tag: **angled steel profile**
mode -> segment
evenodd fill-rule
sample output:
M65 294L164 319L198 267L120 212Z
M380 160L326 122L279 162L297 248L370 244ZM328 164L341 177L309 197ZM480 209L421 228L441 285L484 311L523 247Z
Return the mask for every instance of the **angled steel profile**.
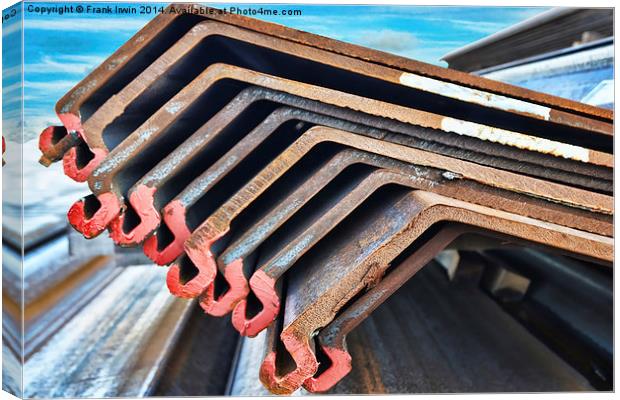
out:
M171 128L177 118L182 118L183 112L191 103L209 94L203 94L204 88L211 88L217 81L231 79L243 82L267 86L271 88L321 101L335 105L389 118L399 118L401 121L428 128L470 136L472 127L490 137L500 132L493 128L462 121L450 119L456 125L447 127L443 122L447 119L438 115L360 98L356 96L292 82L234 67L218 64L210 67L188 86L175 96L129 136L120 143L90 175L89 184L96 198L92 196L76 203L70 212L70 220L74 226L88 237L97 236L121 210L122 202L118 193L113 193L110 189L114 175L125 168L127 164L150 144L171 136L177 144L190 134L186 130L176 135L166 135L167 128ZM607 154L537 138L536 142L547 149L555 149L560 152L567 151L576 151L574 158L577 162L584 156L592 163L607 167L611 165L611 158ZM508 135L513 139L501 139L499 143L517 145L528 139L517 133L502 131L501 135ZM99 141L103 140L95 134L102 131L95 129L88 129ZM216 111L212 110L209 115L214 115ZM542 147L535 150L541 152Z
M272 393L291 393L303 386L311 392L326 392L351 371L351 357L346 348L346 336L439 252L463 234L490 236L492 244L507 243L552 249L558 253L594 261L602 268L610 268L613 260L613 112L605 110L236 15L215 12L204 15L202 5L173 4L155 18L59 101L55 108L62 125L47 127L39 137L42 165L62 160L66 176L87 183L92 194L76 202L67 213L71 225L89 239L108 229L116 245L142 247L146 255L160 265L171 264L165 277L169 291L177 297L195 298L206 313L217 317L231 313L232 326L243 336L266 334L268 350L260 368L260 379ZM404 263L390 266L410 254ZM319 359L328 366L318 369Z
M274 58L277 54L300 56L318 63L316 68L337 67L349 74L372 77L392 83L392 91L406 88L435 96L441 94L445 100L499 110L504 119L516 114L523 118L554 122L549 127L566 125L574 129L590 129L604 135L611 135L611 124L560 111L544 106L483 91L429 77L426 68L421 75L401 71L349 57L343 56L319 49L323 40L316 41L319 48L300 44L293 40L276 39L270 35L239 28L227 23L211 21L198 22L200 18L177 18L169 15L152 22L60 101L56 109L65 126L65 136L77 132L88 145L72 147L78 144L73 140L58 139L63 135L55 135L57 140L46 140L41 147L42 151L49 154L43 162L48 163L56 159L63 150L70 149L64 160L67 173L78 180L84 180L110 149L106 149L98 131L123 110L131 110L130 104L137 102L153 110L175 90L171 85L157 101L149 85L179 64L178 68L184 67L181 62L194 54L207 37L227 38L238 43L245 42L259 52L268 48L278 54L264 53ZM337 79L325 82L331 74L318 74L318 78L308 78L317 74L294 75L295 67L280 71L272 65L261 72L281 74L285 77L355 93L366 85L344 87L346 80ZM248 63L252 56L234 60L242 65L260 70L264 66ZM213 51L206 62L227 62L225 56L218 60L217 55L224 52ZM434 102L423 102L403 104L423 109ZM421 96L395 96L392 92L389 99L398 102L400 98L414 99ZM91 154L77 154L78 149L85 147ZM372 97L377 91L371 90L360 94ZM120 90L119 94L112 99L112 89ZM264 24L265 31L269 33L271 25ZM545 135L548 129L539 129L539 134ZM230 17L234 21L243 21L247 24L247 20ZM88 119L82 122L81 110ZM496 122L501 124L502 119L495 118ZM292 35L296 31L284 30ZM217 39L213 45L221 45ZM480 116L486 118L487 111ZM141 68L145 70L137 76Z
M227 294L233 298L215 300L209 298L213 293L212 289L207 291L202 305L218 303L220 308L211 309L218 315L225 314L229 307L240 300L237 296L247 292L247 279L242 270L243 260L238 258L238 251L230 251L235 257L234 261L226 252L217 262L214 258L212 246L229 231L231 222L276 180L318 143L323 142L342 143L352 147L420 165L430 166L453 172L445 162L452 159L445 158L443 166L437 158L433 163L424 158L428 153L385 142L374 139L358 137L347 132L320 127L315 127L306 132L294 145L276 159L255 178L210 216L185 244L185 249L192 263L185 259L175 264L169 269L168 284L172 292L183 297L195 297L204 292L215 278L217 264L231 289ZM484 202L493 207L507 207L510 212L536 214L535 208L530 207L526 210L517 202L510 204L497 198L486 198L477 190L468 195L467 190L441 190L442 185L434 182L430 190L435 190L471 201ZM267 280L254 276L250 283L254 282L258 285L255 292L265 295L273 292L274 278ZM538 213L538 218L558 221L558 217L564 224L574 217L567 214L558 213L553 216ZM248 236L253 242L254 249L269 231L265 231L262 237L252 237L252 233L248 231ZM302 204L295 207L287 207L286 213L279 214L280 222ZM264 231L266 226L273 226L277 219L265 225L260 224L256 225L256 230ZM198 271L194 277L188 280L187 268ZM410 169L409 176L404 181L411 180L418 171ZM467 164L457 163L462 168L461 173L467 170ZM263 304L273 304L273 299L264 299ZM440 181L451 182L442 173ZM268 290L264 287L267 282L273 283ZM237 316L243 316L244 312L238 311ZM229 264L233 267L230 271L226 268ZM472 165L471 170L480 168ZM467 179L467 173L460 177ZM459 178L455 183L463 182ZM531 186L536 186L533 180ZM250 330L255 335L255 330Z
M274 351L266 356L261 369L261 380L273 393L290 393L298 388L316 372L318 364L310 344L311 336L320 328L329 324L338 310L366 286L373 286L392 260L432 226L441 221L470 225L513 238L521 239L555 247L558 243L567 239L594 250L590 255L597 259L609 262L613 259L613 239L601 237L591 242L592 237L576 231L530 219L421 191L412 191L400 199L414 199L417 207L409 203L390 218L369 218L359 224L368 224L374 228L367 231L358 227L347 232L349 236L339 233L326 242L298 267L298 273L291 275L287 287L283 326L279 335L270 334L273 339L278 336L293 359L297 368L280 377L275 362L277 355ZM397 222L404 226L382 246L373 247L373 234L384 233L388 226ZM348 251L340 250L348 246L359 246L354 250ZM323 247L339 249L334 251L323 251ZM386 210L384 197L381 210ZM343 363L343 358L336 358L336 362ZM345 257L357 258L357 263ZM271 349L278 348L275 343ZM401 217L406 221L399 221Z

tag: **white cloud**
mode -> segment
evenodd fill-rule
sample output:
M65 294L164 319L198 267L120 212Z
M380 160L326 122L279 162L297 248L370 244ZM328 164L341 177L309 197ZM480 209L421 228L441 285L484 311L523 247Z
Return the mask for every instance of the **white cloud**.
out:
M9 23L3 24L2 29L2 37L5 37L12 34L20 31L22 26L22 25L19 21L19 19L15 19L13 23Z
M363 36L361 39L364 44L370 47L386 51L401 51L415 47L417 40L413 34L403 31L397 31L389 29L383 29L378 31L368 31L362 32Z
M18 93L14 93L21 90L21 82L15 82L15 83L5 86L3 86L2 91L2 95L3 97L16 95Z
M63 91L67 91L73 87L77 82L70 80L53 80L51 81L41 81L37 82L33 81L25 81L24 84L26 89L39 90L49 91L52 90L56 91L60 90Z
M473 32L488 34L494 33L507 27L506 23L489 22L479 21L474 21L453 19L453 20L445 21L453 26L458 27Z
M104 59L104 57L98 56L86 56L82 57L72 56L59 56L61 57L44 56L40 62L36 63L26 64L24 69L26 76L31 73L46 73L44 74L63 72L61 73L76 74L84 74L100 64Z
M21 65L14 65L16 66L8 67L3 67L2 74L4 79L12 76L21 73Z

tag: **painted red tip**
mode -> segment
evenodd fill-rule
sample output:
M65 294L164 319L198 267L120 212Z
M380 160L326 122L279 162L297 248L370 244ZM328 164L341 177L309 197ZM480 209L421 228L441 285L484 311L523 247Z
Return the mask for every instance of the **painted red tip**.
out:
M192 261L198 270L197 274L187 282L183 282L181 275L179 262L172 265L169 269L167 275L167 285L170 293L178 297L187 298L194 298L200 296L213 282L217 272L217 268L214 256L211 251L212 244L218 240L221 236L205 240L195 240L195 243L185 245L185 251L190 260Z
M42 131L39 137L39 149L44 155L48 153L53 150L54 146L54 140L53 140L55 129L64 129L64 127L56 126L49 126ZM4 145L3 148L4 150Z
M276 356L275 352L270 353L266 356L261 365L260 370L259 377L264 386L274 394L291 394L301 387L304 382L315 374L318 369L318 363L315 356L307 342L296 339L292 333L283 331L280 338L295 362L296 368L282 377L277 376L276 360Z
M262 308L252 319L247 319L246 312L247 300L244 299L238 302L233 311L232 316L232 324L239 333L244 336L253 337L257 335L274 321L279 312L280 306L280 300L275 288L276 281L260 269L254 273L250 279L249 284L253 292L261 303Z
M275 394L289 394L293 392L279 392L279 387L276 376L277 376L276 367L276 352L272 351L265 357L261 365L259 372L259 379L267 389L271 392Z
M79 116L72 113L61 113L57 114L60 120L68 132L69 131L76 131L84 139L82 124L81 123L81 119Z
M63 156L63 167L65 175L78 182L84 182L96 167L101 163L108 153L106 150L97 148L91 150L94 156L87 164L87 165L81 168L77 164L77 147L73 147Z
M352 359L349 353L345 350L337 348L322 346L323 352L327 355L331 362L329 368L322 372L320 375L309 378L304 383L304 388L309 391L315 393L320 392L324 392L330 389L334 386L352 370Z
M163 219L165 223L174 237L172 242L162 250L158 250L159 246L157 235L150 236L143 244L143 250L146 256L159 265L166 265L172 262L183 253L183 243L190 237L191 233L186 223L186 209L180 201L176 200L168 204L163 210Z
M220 317L225 315L232 311L236 304L247 297L250 289L247 280L244 275L243 270L243 263L241 259L237 259L226 266L224 276L230 288L217 299L214 298L214 284L210 285L206 290L201 297L200 304L207 314Z
M91 238L95 237L105 230L110 221L116 217L120 211L120 204L116 194L109 192L97 196L100 205L96 212L89 218L86 216L85 207L85 199L81 199L72 205L67 215L70 223L73 227L87 238Z
M140 218L140 222L128 234L123 230L124 214L120 214L110 223L111 233L110 235L116 244L125 246L136 245L140 243L159 226L160 218L159 214L154 205L154 195L157 188L140 185L129 196L129 202Z

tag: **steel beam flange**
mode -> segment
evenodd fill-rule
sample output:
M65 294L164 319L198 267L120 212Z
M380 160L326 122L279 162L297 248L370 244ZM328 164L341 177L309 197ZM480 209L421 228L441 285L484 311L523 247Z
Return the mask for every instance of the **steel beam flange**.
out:
M590 257L606 261L613 260L613 239L589 234L523 217L421 191L414 191L400 199L407 204L388 218L368 218L367 225L373 229L356 228L350 231L349 245L332 253L319 247L297 272L290 277L287 292L284 322L280 337L286 349L295 361L298 369L282 377L277 377L277 371L270 358L264 360L265 371L272 371L276 376L262 381L267 385L278 383L276 390L295 391L299 386L299 371L303 370L305 374L309 366L317 365L311 346L311 339L315 332L332 321L339 309L356 294L377 282L377 266L388 264L423 233L438 222L447 221L478 227L505 235L569 251L586 250ZM389 224L402 224L402 229L395 230L381 246L367 245L378 232L386 233ZM335 358L340 364L331 373L346 370L346 357ZM338 246L334 237L326 246ZM348 259L352 253L358 262ZM359 239L355 239L357 234L361 235Z
M302 114L277 110L274 114L270 115L260 127L250 133L247 137L207 170L185 190L164 207L163 218L174 239L169 243L161 245L155 235L145 242L145 252L152 260L161 265L170 263L181 253L182 244L194 227L190 227L184 222L187 211L217 183L225 173L237 165L243 159L238 154L247 155L247 145L254 140L250 136L265 137L264 129L273 129L296 117L301 121L335 127L336 123L309 117ZM446 154L464 157L468 156L461 150L451 150L447 147L439 148L427 140L437 140L449 146L457 146L472 150L480 146L476 143L463 142L455 143L445 140L445 136L431 130L422 132L419 128L393 122L377 120L374 117L332 108L326 105L317 106L310 101L281 93L275 97L265 96L281 103L314 111L362 124L378 125L408 135L420 137L420 142L400 139L391 134L384 136L392 141L404 142L413 147L425 148ZM134 195L142 201L150 200L153 191L162 184L171 179L175 172L182 168L185 161L192 157L208 143L207 139L216 135L210 130L211 122L209 122L134 186L129 192L130 203ZM143 239L159 226L161 218L157 211L158 207L153 207L151 200L147 206L134 206L144 226L136 227L142 233L132 232L125 235L117 231L119 237L124 237L124 243L135 244ZM495 161L486 156L472 153L470 156L480 163L511 169L504 160ZM364 134L353 126L349 125L348 130ZM523 170L525 163L519 163L515 170ZM520 158L518 153L505 156L507 157ZM501 149L493 149L494 154L501 153ZM550 171L548 165L541 170ZM219 129L220 124L213 122ZM115 223L117 227L123 224ZM123 243L120 239L116 242Z
M215 64L210 67L166 104L112 151L93 172L89 179L89 186L97 196L114 191L111 178L122 169L128 161L151 142L163 135L165 128L170 126L186 107L200 96L205 88L210 87L220 80L231 79L264 86L316 100L328 102L335 106L352 108L369 114L390 118L398 118L406 123L470 136L473 128L489 137L491 141L499 140L499 143L510 144L512 140L521 140L519 134L458 120L450 119L450 127L444 124L445 118L429 113L360 98L356 96L308 85L297 84L281 79L243 69L219 64ZM102 107L97 113L102 112L100 118L96 115L89 120L87 133L89 143L98 143L98 145L91 144L92 151L97 154L107 154L107 150L100 133L116 114L111 111L116 107L112 103L110 112L104 113L106 106ZM594 163L600 162L606 165L610 162L603 153L582 149L583 157ZM562 148L572 149L577 147L540 139L537 143L544 143L545 151ZM104 227L111 223L96 213L92 218L97 221L97 225ZM125 104L122 91L113 99L114 103ZM130 94L134 93L129 85L125 90ZM79 205L72 214L79 216ZM107 204L108 209L115 204ZM99 199L103 206L105 200Z
M162 13L152 20L126 43L59 101L56 108L59 113L73 110L72 115L79 116L79 105L85 102L98 91L103 83L108 81L127 63L149 43L153 43L163 52L169 45L160 34L168 30L173 32L173 40L177 40L194 24L202 20L212 19L252 31L293 42L366 61L399 69L443 81L493 93L500 94L572 113L579 114L606 122L611 122L613 115L611 111L514 86L408 59L378 51L296 30L251 18L225 13L220 10L209 8L209 13L194 13L200 5L184 4L175 4L170 6ZM171 26L178 21L179 16L190 21L180 26ZM550 117L553 122L555 110L551 110ZM174 7L176 11L170 13L170 7Z
M215 277L216 262L211 251L211 246L228 232L232 220L257 197L262 193L292 165L317 144L323 142L340 143L366 151L389 155L397 159L418 165L433 167L448 171L461 179L469 179L491 187L512 188L518 193L523 193L518 187L528 190L535 188L537 198L566 194L570 197L580 197L566 192L579 189L568 188L549 182L544 182L503 171L489 169L485 172L484 167L454 160L449 158L369 138L362 138L349 132L321 127L314 127L304 133L289 150L275 160L240 191L223 205L202 224L185 244L185 251L196 267L201 281L208 282ZM192 297L200 295L209 286L197 287L192 284L192 293L182 288L192 281L182 282L180 264L176 263L169 269L168 284L173 292ZM607 201L606 196L602 196L599 200ZM202 279L205 273L210 279ZM592 193L580 191L585 194L592 195Z
M413 74L335 54L287 41L277 40L270 36L237 28L233 25L210 21L205 21L196 25L161 56L150 65L114 98L107 97L107 100L82 127L79 116L73 113L71 118L78 121L79 129L73 129L73 124L65 124L66 128L80 133L88 144L87 148L99 159L104 147L100 133L101 126L111 122L130 103L144 93L154 81L187 55L209 35L216 35L247 42L259 48L270 48L284 54L299 56L334 67L343 68L351 73L382 80L398 86L442 96L464 103L500 110L505 113L519 114L523 117L551 121L558 125L572 126L577 129L592 129L607 134L611 133L611 124L608 124L534 104L431 78L427 76ZM98 89L101 84L112 77L99 70L104 66L109 69L115 69L137 54L141 49L142 43L128 43L116 53L114 59L108 60L67 96L71 97L77 95L78 99L66 100L62 109L77 107ZM144 29L145 33L135 39L144 42L146 37L154 42L161 28L172 21L158 17L160 24ZM72 166L68 169L78 170L76 155L65 158L65 164ZM80 174L87 175L96 163L94 159L89 162L87 171L79 170ZM454 121L446 120L446 125L454 125ZM560 155L566 157L569 153L562 150ZM311 83L326 84L318 81ZM553 148L550 154L556 154Z

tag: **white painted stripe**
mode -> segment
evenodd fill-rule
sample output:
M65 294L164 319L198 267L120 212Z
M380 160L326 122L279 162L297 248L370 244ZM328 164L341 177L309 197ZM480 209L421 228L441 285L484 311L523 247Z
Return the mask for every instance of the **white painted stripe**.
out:
M466 136L473 137L483 140L537 152L554 155L560 157L585 162L589 162L589 150L585 148L558 142L492 127L466 121L446 117L442 119L441 128L444 131Z
M547 107L512 98L507 97L462 86L455 84L417 75L410 73L403 73L400 77L400 83L406 86L420 90L488 107L507 111L525 113L535 115L545 120L549 120L551 109Z

